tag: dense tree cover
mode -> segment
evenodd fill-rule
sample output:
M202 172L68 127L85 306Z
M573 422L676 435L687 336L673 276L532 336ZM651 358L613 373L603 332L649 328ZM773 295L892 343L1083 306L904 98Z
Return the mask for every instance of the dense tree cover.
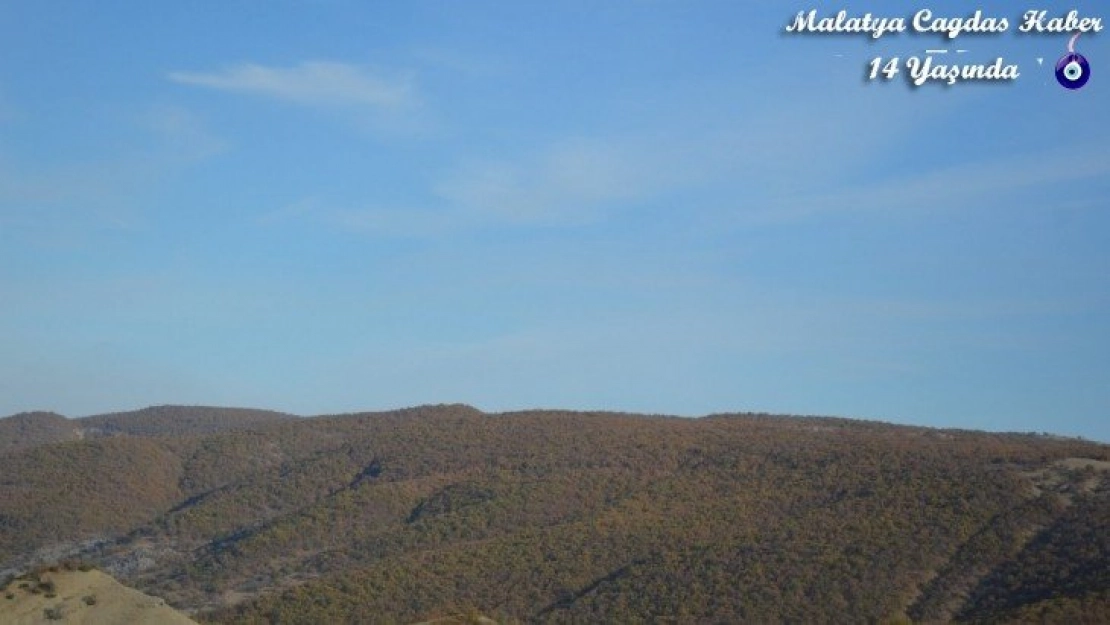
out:
M74 420L79 427L103 434L126 434L148 436L207 434L232 430L247 430L294 418L287 414L265 410L192 406L155 406L133 411L92 416Z
M155 440L108 438L93 441L76 441L36 447L0 457L0 570L13 555L55 543L100 538L125 531L151 519L180 500L181 461Z
M58 414L46 412L19 413L0 420L0 455L13 451L51 443L78 439L77 426L70 420Z
M39 447L0 458L0 489L19 484L74 493L69 499L47 496L0 508L0 546L18 564L31 548L99 533L114 539L79 554L138 587L215 623L405 622L478 612L506 622L670 621L678 622L1036 620L1067 622L1106 615L1110 600L1110 446L1041 436L942 431L835 419L732 415L685 419L602 413L528 412L490 416L458 405L298 420L276 419L233 431L148 438L130 436ZM117 485L78 476L103 472L136 471L144 483L118 486L141 503L116 519L100 514L28 532L28 524L3 525L9 507L24 520L53 514L63 506L103 510L118 503ZM54 462L48 482L34 482L36 470ZM112 453L128 466L101 466Z
M156 406L134 411L107 414L74 419L68 419L55 413L43 412L23 413L0 419L0 454L7 452L55 442L127 434L146 437L200 435L229 431L252 430L294 418L287 414L264 410L186 406Z
M1002 564L986 575L972 592L968 605L957 615L960 619L1009 621L1032 617L1037 620L1046 617L1073 622L1110 623L1110 497L1106 497L1110 480L1099 480L1095 489L1101 491L1093 496L1079 498L1059 515L1047 522L1040 531L1033 534L1017 556ZM1080 471L1063 484L1082 485L1086 480Z

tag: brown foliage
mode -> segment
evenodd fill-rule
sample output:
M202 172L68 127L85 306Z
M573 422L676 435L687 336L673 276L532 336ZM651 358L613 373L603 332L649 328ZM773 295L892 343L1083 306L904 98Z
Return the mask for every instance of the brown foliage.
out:
M1038 436L939 431L846 420L738 415L683 419L603 413L527 412L487 416L467 406L437 406L390 412L267 422L256 427L197 435L113 438L33 448L4 457L0 489L26 488L30 498L0 498L0 546L16 557L35 547L101 533L118 539L87 551L83 556L182 607L203 608L210 622L348 622L372 615L387 622L427 620L468 611L502 622L589 622L675 620L682 622L799 621L1006 620L1103 613L1108 603L1110 473L1055 464L1070 457L1110 460L1110 447ZM33 529L31 519L55 519Z

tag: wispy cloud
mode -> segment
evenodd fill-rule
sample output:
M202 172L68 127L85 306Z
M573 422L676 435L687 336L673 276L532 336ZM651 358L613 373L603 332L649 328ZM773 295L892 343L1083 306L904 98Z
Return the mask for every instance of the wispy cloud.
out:
M574 226L598 222L683 184L685 179L669 158L659 159L660 151L637 148L627 141L574 138L517 154L515 159L483 160L462 156L457 164L430 176L425 183L411 189L410 198L398 201L372 197L355 200L338 200L312 193L258 217L258 224L266 227L296 222L317 224L350 233L394 237L430 237L476 228Z
M773 102L752 104L744 92L728 90L708 93L701 100L743 103L723 110L714 106L662 108L650 128L615 132L604 130L555 139L495 160L462 157L456 167L441 177L433 191L449 205L495 220L532 224L571 224L592 222L672 196L683 196L684 211L721 210L699 199L712 194L732 198L748 207L760 200L800 192L809 193L833 185L853 174L874 168L885 156L902 148L913 132L912 111L901 93L879 94L862 102L849 91L835 92L822 99L822 117L812 116L812 100L801 96ZM947 102L936 109L954 106Z
M425 45L414 48L412 52L414 58L424 67L448 71L453 73L471 78L485 78L503 76L512 69L513 64L506 59L453 48L430 46Z
M222 152L227 144L207 129L202 119L187 109L174 106L160 106L141 111L111 135L111 142L97 144L98 149L92 157L60 159L47 165L28 162L0 153L0 224L30 232L62 233L83 232L90 228L131 229L137 226L166 182L184 173L191 167Z
M246 93L275 98L307 106L328 107L368 107L386 109L401 108L414 102L415 91L410 77L389 78L378 75L363 67L347 63L316 61L306 61L291 67L272 67L251 63L234 65L215 72L199 72L177 71L169 73L169 79L177 83L231 92Z
M467 213L520 223L569 224L595 221L607 213L682 184L685 176L679 168L671 167L668 158L658 158L659 151L621 141L576 138L559 142L523 159L465 162L435 187L436 194L450 206Z
M144 126L158 137L166 149L184 161L199 160L223 152L227 147L227 143L212 133L201 118L186 108L175 106L163 106L152 109L142 117L141 122Z
M1110 176L1110 163L1103 158L1104 148L1097 145L1071 146L1054 152L1008 156L976 163L938 168L908 176L891 178L848 188L832 189L813 195L788 196L768 202L755 216L775 220L800 218L819 213L881 211L924 211L944 207L951 209L963 209L1026 197L1035 192L1054 191L1053 195L1065 207L1085 206L1090 204L1083 195L1062 195L1057 190L1069 188L1069 183Z

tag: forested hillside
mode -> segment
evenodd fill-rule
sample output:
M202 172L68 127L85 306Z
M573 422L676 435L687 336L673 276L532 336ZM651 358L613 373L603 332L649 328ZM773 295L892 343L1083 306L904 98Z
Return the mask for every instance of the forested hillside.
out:
M0 564L0 569L21 569L50 558L79 557L206 622L221 623L412 622L474 611L504 622L585 622L630 621L727 622L995 621L1110 622L1110 445L1044 436L931 430L858 421L743 414L689 419L604 413L532 412L489 414L452 404L389 412L293 419L273 413L235 412L177 426L165 409L113 418L119 426L106 438L23 444L0 455Z
M0 454L43 444L77 439L79 427L71 420L55 413L47 412L31 412L18 414L0 420Z
M151 436L170 435L208 434L224 431L248 429L291 418L290 415L273 411L235 408L156 406L134 411L108 414L83 418L75 421L84 429L101 435L126 434Z
M69 419L52 412L27 412L0 419L0 454L50 443L127 434L147 437L204 434L251 429L294 417L287 414L264 410L187 406L156 406L134 411L99 415L75 419Z

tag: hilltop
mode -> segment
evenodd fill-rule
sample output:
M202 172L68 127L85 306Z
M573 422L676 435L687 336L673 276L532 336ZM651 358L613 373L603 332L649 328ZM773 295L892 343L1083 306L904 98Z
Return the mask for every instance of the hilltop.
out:
M0 454L50 443L80 439L79 426L73 421L53 412L27 412L0 419Z
M472 611L502 623L676 619L681 622L794 621L996 621L1103 622L1110 620L1110 445L1035 435L938 430L850 420L746 414L717 415L695 419L608 413L545 411L487 414L465 405L440 405L385 412L298 418L275 413L205 409L203 420L171 407L77 421L86 433L100 427L96 436L30 439L0 455L0 569L20 571L52 559L77 556L206 623L347 622L373 616L389 622L430 621ZM13 431L12 418L0 420L0 433Z
M294 417L288 414L265 410L192 406L154 406L134 411L105 414L73 419L51 412L27 412L0 419L0 453L38 446L43 444L127 434L139 436L177 436L210 434L219 432L251 429Z

